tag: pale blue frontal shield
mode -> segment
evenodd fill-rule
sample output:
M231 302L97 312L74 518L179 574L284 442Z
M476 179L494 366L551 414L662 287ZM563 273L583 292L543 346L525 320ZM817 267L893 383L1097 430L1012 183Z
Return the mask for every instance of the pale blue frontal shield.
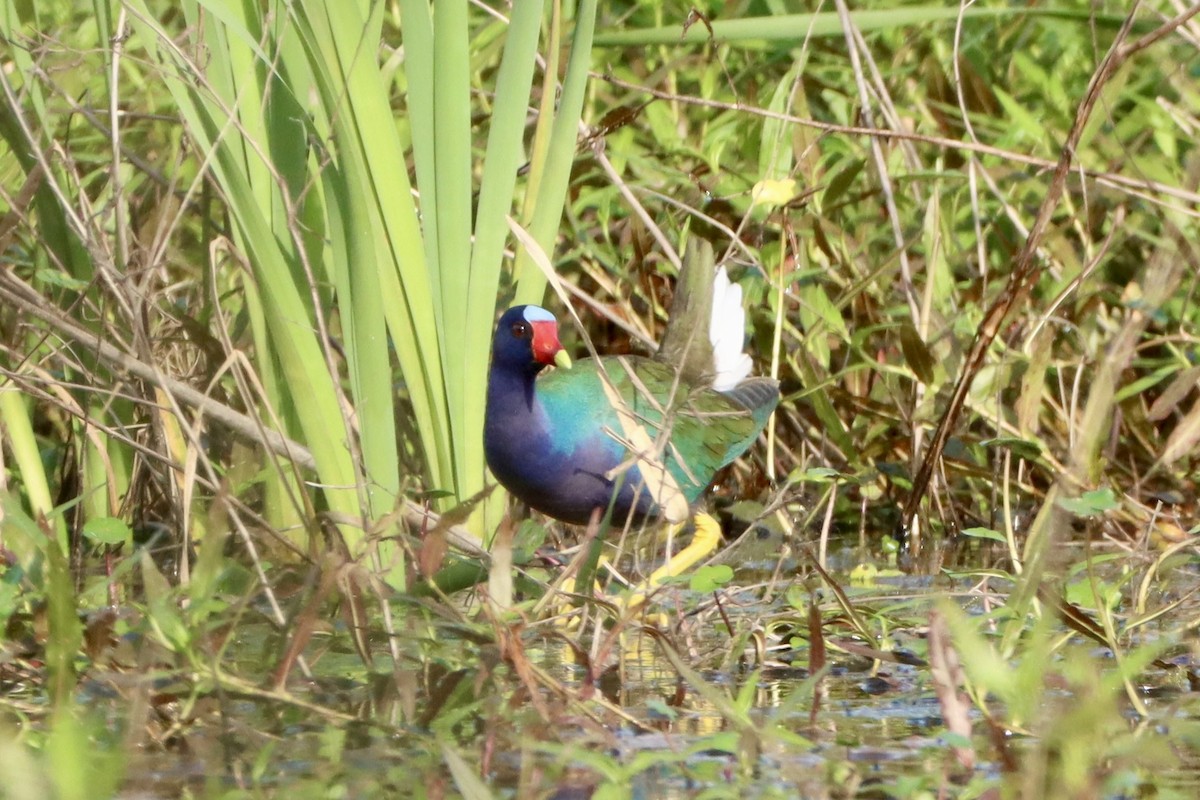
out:
M557 322L553 314L541 307L534 305L527 305L522 314L527 322Z

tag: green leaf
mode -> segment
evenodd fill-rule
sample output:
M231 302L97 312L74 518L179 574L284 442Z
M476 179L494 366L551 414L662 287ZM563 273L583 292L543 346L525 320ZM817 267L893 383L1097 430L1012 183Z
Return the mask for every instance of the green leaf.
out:
M785 593L785 600L791 608L801 612L806 608L810 598L808 591L804 586L796 583L791 583Z
M733 568L723 564L702 566L692 574L689 586L692 591L707 593L715 591L733 579Z
M796 469L789 473L787 480L789 484L808 483L827 483L835 481L841 477L841 473L832 468L824 467L814 467L803 470Z
M1003 107L1009 123L1009 131L1022 133L1029 143L1037 144L1045 142L1047 137L1045 129L1036 114L1019 101L998 86L993 86L992 90ZM1010 134L1010 141L1020 141L1021 137Z
M773 208L785 205L797 196L798 190L796 179L769 179L761 181L755 184L752 190L753 205L765 205Z
M927 346L911 323L904 322L899 327L901 349L907 364L922 384L931 385L934 381L934 369L935 361Z
M1001 533L995 530L984 527L972 527L961 531L962 535L975 538L987 539L997 541L1002 543L1007 541L1006 537Z
M38 282L67 289L78 292L85 291L89 286L89 282L73 278L59 269L39 269L36 273L36 278Z
M83 526L82 533L88 539L98 544L114 546L132 542L132 530L126 522L118 518L112 517L102 517L89 520Z
M862 170L865 163L863 159L854 159L842 166L829 180L821 201L821 207L828 210L848 189L854 182Z
M806 312L814 318L824 322L828 329L835 334L843 341L850 341L849 331L840 309L831 299L822 285L814 283L801 290L802 312Z
M699 740L690 749L694 752L722 752L732 754L738 753L739 735L737 731L730 730L710 735Z
M45 549L46 561L46 587L48 632L45 653L51 699L57 708L66 709L72 704L76 680L74 660L83 639L83 627L79 619L73 579L66 555L55 542L49 541Z
M147 550L142 549L140 564L147 604L147 618L158 634L161 643L176 653L187 654L190 641L188 631L177 606L169 583L158 568Z
M95 716L81 714L77 709L62 709L51 717L49 733L42 748L45 758L44 768L56 790L52 795L60 800L87 800L100 797L112 797L123 776L122 759L116 756L111 748L96 745L105 740L103 726ZM6 794L6 797L32 796L19 794Z
M475 768L468 764L461 754L448 743L442 742L441 747L443 758L450 772L455 786L464 798L468 800L490 800L493 796L487 786L479 777Z
M596 0L582 0L577 7L569 60L555 107L553 90L545 92L543 102L544 113L540 115L531 158L531 177L526 202L527 231L549 254L558 235L578 142L578 129L590 75L597 6ZM525 247L520 248L514 267L514 275L517 285L516 303L541 302L547 282Z
M647 701L646 706L651 712L669 720L673 720L678 717L678 713L676 709L668 705L662 700L653 698Z
M758 174L759 180L752 192L754 205L781 206L792 200L797 193L797 182L791 178L794 162L792 142L793 126L780 118L792 111L792 99L803 62L798 60L777 81L768 109L772 115L763 118L759 149Z
M745 43L752 41L794 41L797 45L809 37L844 37L844 29L837 11L813 14L782 14L711 20L712 38L718 42ZM936 21L951 22L958 17L960 10L957 6L903 8L875 11L857 11L850 14L855 28L863 32L917 25ZM678 23L652 29L628 29L601 34L596 37L597 46L618 46L660 44L675 44L681 42L707 42L709 38L708 27L694 24L681 36L681 27ZM962 15L966 18L987 15L991 16L1006 13L1003 9L968 8Z
M1040 443L1034 440L1017 437L997 437L980 442L985 447L991 448L1010 449L1016 456L1029 460L1036 460L1042 456L1043 449Z
M1098 609L1105 608L1111 611L1116 609L1122 600L1122 596L1119 585L1106 581L1096 579L1091 576L1085 576L1079 580L1068 583L1064 590L1066 602L1088 609Z
M1107 487L1105 488L1086 492L1078 498L1063 498L1057 501L1060 507L1080 517L1091 517L1118 508L1120 503L1112 489Z

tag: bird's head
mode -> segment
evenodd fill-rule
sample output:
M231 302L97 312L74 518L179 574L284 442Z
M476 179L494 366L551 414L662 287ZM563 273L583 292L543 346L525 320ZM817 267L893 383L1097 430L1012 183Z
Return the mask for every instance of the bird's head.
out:
M493 345L493 364L515 369L537 372L549 364L569 368L571 364L569 357L559 341L556 319L551 313L536 305L524 305L511 308L502 315L496 329Z

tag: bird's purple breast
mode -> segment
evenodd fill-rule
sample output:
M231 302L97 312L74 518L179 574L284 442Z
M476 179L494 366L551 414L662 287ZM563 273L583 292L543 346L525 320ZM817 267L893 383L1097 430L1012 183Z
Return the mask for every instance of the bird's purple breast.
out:
M558 424L535 397L523 398L523 393L493 394L489 390L489 411L485 428L485 452L489 468L500 483L526 504L552 517L574 524L586 524L597 507L603 512L608 506L615 490L619 492L613 515L613 521L622 524L636 502L639 517L648 514L653 506L646 491L637 492L642 480L635 466L613 481L605 476L623 463L624 449L606 433L597 431L583 438L570 437L570 425Z

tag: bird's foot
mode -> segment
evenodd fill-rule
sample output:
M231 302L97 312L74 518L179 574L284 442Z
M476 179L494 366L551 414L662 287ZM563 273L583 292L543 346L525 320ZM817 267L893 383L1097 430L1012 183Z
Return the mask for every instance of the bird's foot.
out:
M721 541L721 530L719 522L707 513L698 513L694 519L694 532L689 545L669 559L664 565L656 570L627 596L621 605L625 612L635 612L643 607L651 594L659 588L666 580L683 574L716 551ZM677 526L675 532L683 526Z
M694 531L691 542L639 584L633 587L622 599L604 599L604 592L598 583L593 586L593 596L599 599L619 616L628 618L642 610L652 594L670 579L682 575L716 551L720 544L722 535L719 521L705 513L700 513L694 517ZM570 606L569 596L573 595L577 588L575 578L566 578L559 587L563 594L553 607L563 613L566 627L575 627L579 621L576 615L567 613ZM680 524L672 526L668 533L668 541L684 527ZM613 569L603 557L600 562L601 569ZM666 617L660 617L656 624L666 625Z

